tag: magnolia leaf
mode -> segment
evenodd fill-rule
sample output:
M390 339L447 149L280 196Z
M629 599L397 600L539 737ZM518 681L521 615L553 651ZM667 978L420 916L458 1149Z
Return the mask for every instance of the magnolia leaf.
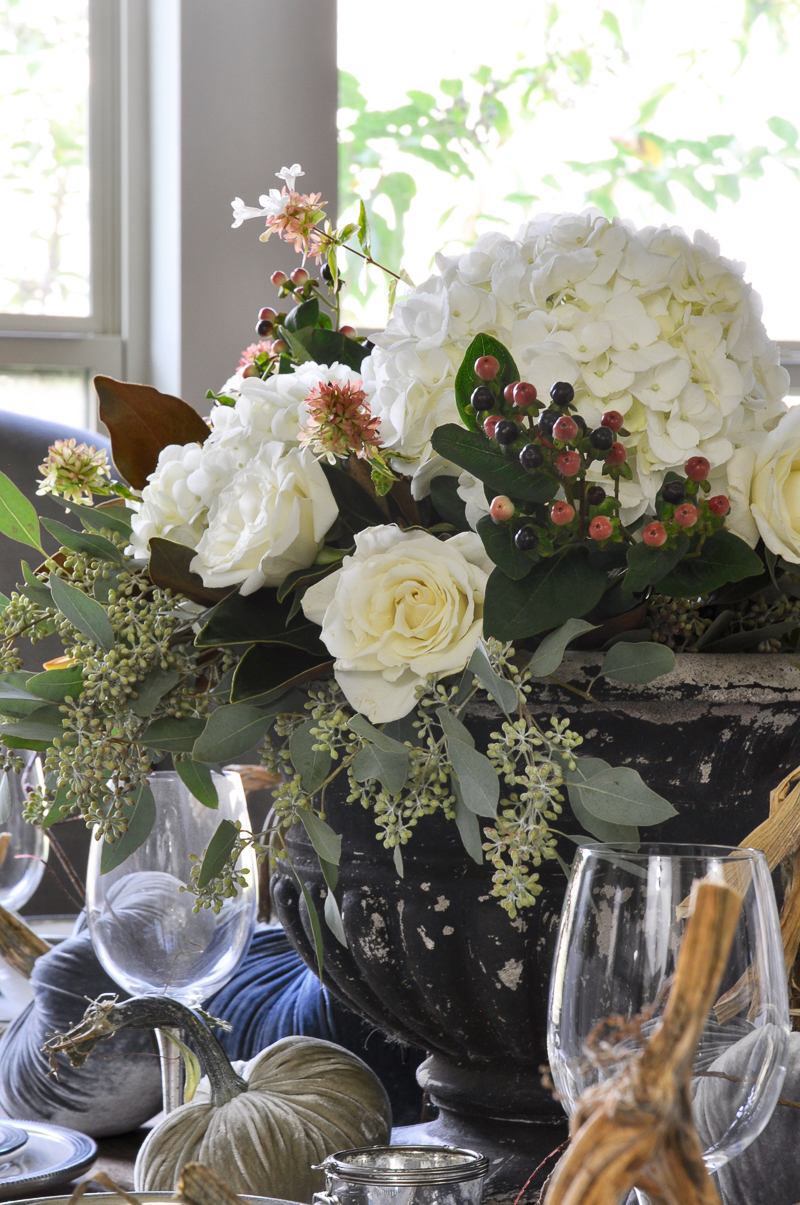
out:
M439 516L446 522L450 523L459 531L470 531L466 518L466 505L464 501L458 494L458 477L443 475L435 477L431 482L430 491L431 501Z
M111 842L105 841L102 848L100 873L105 874L117 868L146 841L153 828L156 818L156 806L150 785L142 782L135 793L133 806L123 804L123 813L127 820L127 830Z
M460 740L454 740L447 738L448 756L458 781L461 799L466 807L477 815L495 817L499 800L500 786L496 771L487 757Z
M601 759L593 758L579 758L575 770L565 769L564 778L567 784L570 804L575 818L585 832L600 841L607 842L634 842L639 840L639 829L634 826L613 824L595 817L584 807L581 796L581 785L588 779L604 770L611 769L610 765Z
M204 806L214 810L218 808L218 795L211 771L207 765L193 760L184 760L176 759L174 768L184 784L193 796Z
M33 506L29 501L6 475L0 472L0 531L15 541L25 544L43 553L40 537L39 521Z
M607 678L624 683L643 684L650 682L674 669L675 663L674 653L666 645L652 642L627 642L622 640L615 643L607 652L600 672Z
M298 808L295 814L301 821L318 856L326 862L338 867L341 855L342 838L331 828L329 824L315 813L305 808Z
M493 572L487 584L484 611L484 636L496 638L504 642L522 639L556 627L568 619L585 615L601 598L607 584L607 573L591 566L586 548L573 546L563 553L540 561L523 581L511 581L498 569Z
M706 540L698 557L687 556L669 573L658 582L658 593L671 597L693 598L706 594L727 584L762 575L764 571L763 561L743 539L726 530L720 530Z
M181 676L177 670L164 670L159 668L150 672L143 680L136 684L137 697L129 701L130 710L139 717L145 718L151 715L162 698L177 685Z
M213 764L234 761L257 746L273 723L273 717L251 705L240 703L219 707L210 715L203 731L197 738L192 749L192 756L196 760Z
M589 812L597 818L614 824L648 826L660 823L677 814L675 808L645 784L636 770L625 766L605 768L587 778L580 786L581 801Z
M340 515L352 532L356 533L367 527L384 525L387 521L387 517L375 500L352 476L337 466L331 465L322 459L319 463L330 487Z
M180 718L172 716L163 716L150 723L140 738L142 744L162 752L191 752L196 742L204 731L207 722L199 718Z
M202 889L218 876L225 867L236 844L239 834L236 824L228 819L223 819L213 835L205 852L197 881L198 888Z
M292 734L289 745L290 756L295 770L300 774L303 787L310 795L319 790L330 772L332 761L330 750L316 750L312 747L320 740L312 731L318 726L315 720L309 719Z
M149 542L150 559L148 566L149 576L155 585L165 589L170 589L177 594L183 594L192 601L205 606L212 606L231 594L236 587L221 589L205 587L201 576L190 571L190 564L195 555L195 551L187 546L159 537L153 537Z
M134 489L142 490L156 467L159 454L168 445L184 445L192 442L203 443L210 433L210 429L196 410L185 402L175 397L161 393L151 386L120 382L106 376L96 376L93 382L99 398L99 417L108 429L111 437L113 461L120 474Z
M353 772L356 782L364 782L376 778L390 794L398 794L405 784L408 770L408 750L402 747L402 751L377 748L374 744L368 744L356 754L352 764Z
M511 683L497 674L491 665L483 643L479 642L467 667L479 680L486 691L507 715L515 711L518 705L516 690Z
M325 676L334 663L329 658L324 659L303 650L280 645L254 644L244 654L232 674L232 686L229 692L230 702L249 702L256 705L273 701L277 692L293 685L299 685L318 676Z
M58 609L72 625L93 643L108 653L114 646L114 634L106 611L102 605L79 589L66 583L55 574L50 574L49 586L53 601Z
M84 554L97 560L124 564L125 558L122 552L109 540L104 536L96 533L79 532L75 531L59 521L43 518L41 522L44 527L63 547L80 554Z
M471 858L479 865L483 863L482 836L480 825L475 813L466 807L460 792L460 784L454 780L451 785L456 799L455 820L458 831L465 849Z
M754 649L763 642L781 638L796 629L799 625L799 621L795 619L741 632L704 644L705 651L712 653L722 653L745 652Z
M475 743L472 735L462 722L446 707L442 706L436 709L437 717L446 737L456 741L460 741L473 748Z
M400 878L404 878L404 866L401 846L398 844L393 847L393 861L395 866L396 872Z
M4 771L0 780L0 825L4 825L11 815L13 804L13 796L9 773Z
M33 675L28 681L27 688L31 694L52 703L61 704L68 697L75 699L79 697L83 689L82 667L78 662L68 667L51 669L39 674Z
M582 619L571 618L555 631L548 634L541 642L538 648L531 658L528 668L533 677L544 677L554 673L562 662L567 645L580 634L593 630L595 626Z
M194 643L199 647L223 647L259 643L300 648L325 660L329 659L329 653L319 637L320 627L304 619L287 627L290 605L278 603L275 590L263 588L253 594L245 596L235 591L216 605Z

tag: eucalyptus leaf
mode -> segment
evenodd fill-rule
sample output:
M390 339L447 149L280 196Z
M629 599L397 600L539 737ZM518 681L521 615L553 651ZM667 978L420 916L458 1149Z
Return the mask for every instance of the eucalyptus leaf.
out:
M606 678L624 683L645 684L672 671L675 665L675 657L673 651L663 644L652 642L629 642L621 641L614 644L605 655L601 671Z
M15 541L25 544L43 553L40 537L39 521L33 505L4 473L0 472L0 531Z
M585 808L581 796L581 785L588 779L604 770L611 770L609 763L597 758L578 758L575 770L565 769L564 776L567 785L570 804L574 816L584 831L601 842L635 842L639 840L639 829L635 826L613 824L598 818Z
M393 859L396 871L400 878L404 878L404 867L401 846L398 844L393 847Z
M289 746L290 758L295 769L300 775L303 787L310 795L319 790L330 772L332 761L330 750L315 750L313 746L320 740L312 731L318 726L315 720L309 719L292 734Z
M475 813L466 807L460 792L460 788L458 782L452 782L452 788L456 799L455 816L456 826L466 851L473 860L479 865L483 863L482 834L479 822Z
M206 726L205 720L198 718L180 718L172 716L163 716L151 722L147 727L141 737L141 743L148 747L164 752L174 753L179 752L190 753Z
M444 705L436 709L436 714L443 731L447 738L462 742L474 748L475 743L472 735L462 722Z
M338 903L332 890L328 888L325 899L323 911L326 924L335 937L344 948L349 948Z
M253 706L243 703L221 706L211 713L202 732L197 738L191 751L194 759L212 764L230 762L255 748L273 723L273 717Z
M495 817L499 800L500 786L496 771L489 760L482 754L462 741L448 738L447 743L448 756L458 781L460 796L465 806L477 815Z
M203 858L197 882L197 886L202 889L218 876L226 865L237 841L239 832L235 823L228 819L223 819L220 823L210 841Z
M178 671L158 668L152 671L136 685L137 697L129 702L130 710L136 715L142 718L150 716L162 698L177 685L181 676Z
M300 877L296 870L292 867L294 873L301 890L302 895L305 902L314 941L318 975L321 983L323 978L324 965L324 951L321 926L318 914L311 895L306 885Z
M46 829L68 817L72 814L76 803L76 798L70 795L66 787L60 787L56 792L53 802L41 825L42 829Z
M376 778L390 794L398 794L405 785L408 769L408 750L401 745L402 752L398 749L384 749L370 743L358 752L352 763L353 774L357 782L365 782Z
M305 808L298 808L296 813L304 827L319 858L338 867L340 861L342 840L341 836L335 833L328 823L313 812Z
M548 634L542 641L528 664L528 669L533 677L545 677L555 672L562 662L567 645L578 636L594 629L594 625L582 619L574 618L568 620L555 631Z
M42 524L61 546L79 554L84 554L97 560L122 564L125 560L123 553L106 537L97 533L77 532L59 521L43 518Z
M134 512L123 504L115 501L102 504L96 507L83 506L54 496L54 500L65 507L70 513L74 513L86 529L97 532L110 531L129 539L131 533L131 524Z
M31 693L52 703L61 704L68 697L75 699L79 697L83 689L82 667L79 662L67 667L51 669L36 675L29 679L27 688Z
M645 826L661 823L677 814L674 807L645 784L636 770L625 766L605 768L585 780L580 786L581 801L589 812L599 819L615 824Z
M13 795L11 785L10 776L8 772L3 772L0 778L0 825L5 825L11 815L13 804Z
M408 753L406 746L373 726L363 715L357 714L348 722L349 728L381 749L391 752L401 753L407 757Z
M64 735L63 722L64 718L56 706L40 706L27 717L12 723L0 724L0 736L6 744L6 736L14 738L18 741L30 740L35 741L46 741L50 746L54 738L60 738ZM17 747L27 747L34 749L33 745Z
M156 806L150 785L142 782L135 793L133 806L123 805L123 813L127 819L127 830L112 842L104 841L101 857L101 875L108 873L120 865L146 841L154 825L156 818Z
M479 680L484 688L490 696L508 716L517 709L517 694L512 684L498 675L492 667L484 645L479 642L468 664L468 668Z
M186 760L176 759L174 768L184 784L193 796L202 804L210 809L216 810L219 804L218 795L211 771L207 765L190 759Z
M9 605L11 600L4 594L0 591L0 614Z
M799 627L798 619L772 624L764 627L736 633L716 640L705 645L705 650L710 653L724 653L747 652L755 648L764 641L777 640L795 630Z
M108 653L114 646L114 633L104 607L93 598L65 582L55 574L50 574L49 584L53 602L65 618L90 641Z

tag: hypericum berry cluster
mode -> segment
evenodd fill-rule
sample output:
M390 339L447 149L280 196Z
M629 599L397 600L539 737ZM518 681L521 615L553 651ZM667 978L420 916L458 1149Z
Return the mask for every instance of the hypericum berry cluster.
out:
M723 526L725 517L730 509L730 500L722 494L707 498L711 488L707 480L711 463L703 456L692 456L685 463L686 480L682 480L676 476L668 477L657 496L656 505L659 519L648 523L642 531L643 542L650 547L674 546L676 541L682 534L704 537L712 534Z
M603 415L600 425L591 431L574 406L575 388L568 382L558 381L550 388L549 406L540 400L533 384L518 380L501 387L497 380L501 368L497 358L488 354L475 360L474 372L480 383L472 390L470 406L487 437L499 444L506 454L528 472L548 475L558 482L566 497L551 504L546 522L537 513L528 514L505 495L495 496L489 511L496 523L514 522L516 548L535 557L551 554L556 544L587 536L599 544L626 538L617 517L619 480L632 477L624 445L616 438L618 433L624 434L622 415L612 410ZM615 484L614 496L610 496L602 484L588 482L587 473L600 462L602 474Z

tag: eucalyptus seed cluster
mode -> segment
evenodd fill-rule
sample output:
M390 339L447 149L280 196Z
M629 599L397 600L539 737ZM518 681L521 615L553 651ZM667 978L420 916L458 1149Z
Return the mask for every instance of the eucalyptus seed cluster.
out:
M758 630L776 624L792 622L800 625L800 599L781 593L776 599L756 598L745 601L739 608L735 609L729 632ZM781 638L772 637L761 642L755 647L758 652L777 652L784 646ZM793 639L795 634L791 633Z
M194 854L189 855L189 859L192 864L190 883L180 886L179 891L187 891L196 896L193 912L198 913L201 909L210 908L216 915L220 912L226 899L233 898L238 894L239 889L249 887L249 869L237 869L236 865L242 852L253 843L252 835L243 831L240 822L236 822L240 834L235 842L229 858L220 873L202 888L197 885L202 866L202 857Z
M645 622L652 632L652 640L664 644L675 651L693 651L692 647L700 636L710 627L713 617L704 612L705 600L701 598L695 600L653 595L649 602Z

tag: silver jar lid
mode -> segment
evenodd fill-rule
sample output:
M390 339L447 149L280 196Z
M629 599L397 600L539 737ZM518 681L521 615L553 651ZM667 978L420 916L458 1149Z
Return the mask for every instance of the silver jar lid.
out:
M403 1186L465 1182L487 1176L490 1159L474 1151L458 1147L420 1145L416 1146L381 1146L358 1148L337 1152L328 1156L319 1167L330 1177L335 1177L356 1183Z

